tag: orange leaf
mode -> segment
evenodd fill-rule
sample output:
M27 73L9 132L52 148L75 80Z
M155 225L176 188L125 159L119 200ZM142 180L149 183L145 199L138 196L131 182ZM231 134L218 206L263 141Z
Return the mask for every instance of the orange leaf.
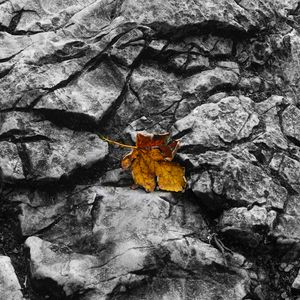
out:
M179 141L177 140L169 142L169 133L157 135L137 133L136 147L128 154L123 157L121 164L124 169L131 168L134 182L138 185L144 187L146 191L154 191L157 183L159 188L163 190L178 192L183 191L186 185L186 181L184 175L185 169L177 163L171 162L179 146Z

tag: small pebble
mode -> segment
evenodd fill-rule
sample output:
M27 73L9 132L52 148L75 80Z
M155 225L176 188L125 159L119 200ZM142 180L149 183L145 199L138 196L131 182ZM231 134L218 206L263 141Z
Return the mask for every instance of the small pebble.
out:
M281 263L279 268L281 269L279 270L283 270L287 267L287 263Z
M283 270L286 272L290 272L293 268L294 266L291 264L290 264Z
M256 280L258 280L258 276L257 276L256 272L252 271L248 272L251 274L249 274L251 279Z
M122 293L126 292L126 286L122 285L121 284L120 291L120 292L124 292Z

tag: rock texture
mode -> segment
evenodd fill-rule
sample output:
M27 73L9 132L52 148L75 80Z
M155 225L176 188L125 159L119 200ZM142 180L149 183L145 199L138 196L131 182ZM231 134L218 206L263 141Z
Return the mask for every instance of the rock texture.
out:
M22 300L25 298L23 298L20 285L14 269L11 263L11 261L9 257L0 255L0 296L2 299L13 300Z
M19 224L17 230L28 251L30 274L21 274L30 278L30 286L40 299L185 299L190 300L295 299L299 293L300 219L300 133L299 72L300 18L299 1L223 0L192 1L188 0L111 0L65 1L0 1L0 186L2 190L0 202L19 207ZM153 133L171 132L173 138L181 139L181 146L175 159L185 167L188 185L185 192L180 194L157 191L149 194L140 189L131 189L132 181L130 174L120 170L120 160L126 151L108 144L98 137L105 136L123 143L133 143L138 131ZM8 275L0 273L0 298L4 298L1 284L7 286L12 268L6 258L2 257ZM19 283L13 278L13 299L22 299Z
M58 236L55 228L41 236L54 243L46 242L36 237L27 238L26 245L30 248L31 268L34 277L46 280L49 276L63 293L68 296L84 290L93 289L95 294L102 299L118 290L125 297L127 289L134 289L137 284L145 285L146 291L145 296L148 300L159 295L169 298L178 297L184 297L185 293L182 289L182 280L187 288L201 290L202 299L215 297L220 292L213 289L217 283L223 291L225 299L239 299L246 295L249 282L246 271L242 272L233 266L229 269L221 253L211 246L199 240L199 236L207 234L207 226L200 215L192 215L198 208L191 203L183 204L177 201L170 194L152 195L140 191L132 192L124 188L109 188L93 187L69 196L69 202L72 198L84 200L84 195L89 196L86 201L92 200L94 202L78 204L78 209L74 210L74 217L64 216L53 225L62 230ZM231 277L230 283L221 282L210 273L215 267L223 273L220 277ZM80 228L75 228L70 232L70 219L82 221ZM162 283L162 289L156 283L149 284L145 282L151 273L155 281ZM25 225L33 212L26 210L22 224ZM203 283L202 273L208 271L207 278ZM43 218L49 214L45 210ZM55 212L56 218L59 218L59 213ZM138 288L137 294L141 293ZM195 277L190 276L195 273ZM152 286L152 291L148 290Z

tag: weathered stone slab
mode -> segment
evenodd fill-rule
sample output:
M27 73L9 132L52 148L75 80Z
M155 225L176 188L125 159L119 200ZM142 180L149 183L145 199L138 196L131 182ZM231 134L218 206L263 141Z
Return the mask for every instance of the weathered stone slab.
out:
M1 299L12 300L22 300L24 299L21 291L21 287L20 285L14 269L11 263L11 259L7 256L0 255L0 297Z

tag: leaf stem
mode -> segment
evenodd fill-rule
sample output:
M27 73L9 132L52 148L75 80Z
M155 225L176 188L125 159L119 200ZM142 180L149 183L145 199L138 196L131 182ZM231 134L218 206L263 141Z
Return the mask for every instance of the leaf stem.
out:
M117 146L125 148L137 149L138 147L136 146L128 145L117 142L109 139L101 135L99 135L100 138L105 141L111 144L117 145Z

